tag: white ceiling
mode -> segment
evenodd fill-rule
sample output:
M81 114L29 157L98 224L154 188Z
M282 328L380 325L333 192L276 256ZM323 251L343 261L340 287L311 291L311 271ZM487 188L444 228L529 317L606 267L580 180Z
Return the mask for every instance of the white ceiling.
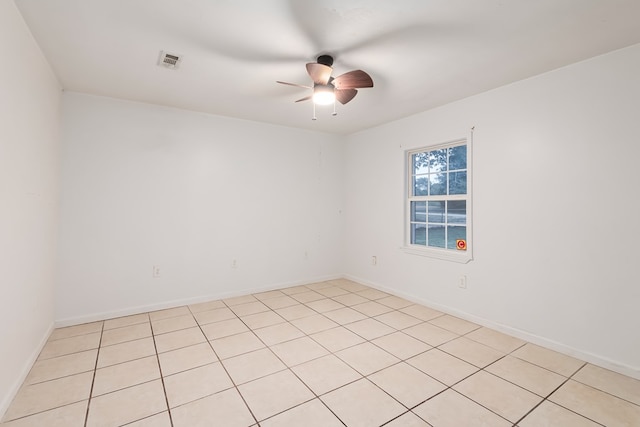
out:
M346 134L400 118L600 54L640 42L640 1L636 0L46 0L14 0L65 90L108 96L293 127ZM292 102L308 94L307 90L274 83L278 80L310 85L304 66L323 53L334 55L334 76L358 68L371 74L376 87L362 90L350 104L337 106L338 116L331 117L332 106L317 108L318 121L312 121L312 104ZM157 67L160 50L185 56L178 71Z

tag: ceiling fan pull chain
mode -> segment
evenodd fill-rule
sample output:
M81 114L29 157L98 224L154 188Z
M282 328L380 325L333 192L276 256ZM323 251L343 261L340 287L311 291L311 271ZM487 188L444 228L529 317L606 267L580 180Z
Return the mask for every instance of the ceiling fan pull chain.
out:
M334 98L333 107L333 111L332 116L337 116L336 107L336 101Z
M316 113L316 107L315 103L311 103L313 104L313 115L312 120L317 120Z

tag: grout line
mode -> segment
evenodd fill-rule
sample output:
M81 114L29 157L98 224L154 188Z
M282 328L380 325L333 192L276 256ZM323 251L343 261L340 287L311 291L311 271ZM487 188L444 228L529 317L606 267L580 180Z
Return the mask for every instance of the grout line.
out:
M155 355L158 366L159 372L164 394L165 400L167 407L167 411L171 427L175 426L174 425L172 417L171 408L168 399L164 377L159 359L159 356L155 336L153 333L153 324L149 316L149 320L152 336L155 351Z
M100 356L100 350L102 342L102 338L104 331L104 320L101 325L100 338L99 342L96 355L96 359L94 367L92 380L88 398L87 402L87 406L84 423L84 427L87 427L89 413L91 405L93 389L94 388L95 380L97 372L98 361Z

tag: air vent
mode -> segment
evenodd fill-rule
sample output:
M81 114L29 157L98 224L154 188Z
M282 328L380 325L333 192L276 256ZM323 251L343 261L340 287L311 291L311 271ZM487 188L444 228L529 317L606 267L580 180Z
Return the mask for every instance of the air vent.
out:
M179 66L182 59L181 55L174 54L163 51L161 51L158 63L159 66L171 69L177 69Z

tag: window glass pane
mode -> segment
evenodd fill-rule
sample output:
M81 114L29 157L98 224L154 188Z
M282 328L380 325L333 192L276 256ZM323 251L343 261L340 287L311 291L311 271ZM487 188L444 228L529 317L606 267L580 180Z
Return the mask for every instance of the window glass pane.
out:
M467 194L467 171L464 172L453 172L449 173L449 194Z
M427 176L414 176L413 179L413 196L424 196L428 195L428 180Z
M453 147L449 149L449 170L454 170L467 169L467 148L465 144L461 146Z
M442 225L428 225L428 246L434 247L438 247L445 248L445 227Z
M429 195L447 195L447 176L446 172L441 174L429 174Z
M411 224L411 244L422 245L426 245L426 224Z
M445 223L445 201L428 201L428 223Z
M450 249L456 249L457 240L466 240L466 226L448 226L448 230L447 248Z
M426 223L426 202L421 201L419 202L411 202L411 222L422 222Z
M447 149L443 149L439 150L429 151L429 160L430 172L438 172L447 170Z
M466 200L460 201L448 201L447 218L447 222L457 224L466 224Z
M428 157L426 151L421 153L417 153L412 155L413 172L411 172L415 175L428 173Z

